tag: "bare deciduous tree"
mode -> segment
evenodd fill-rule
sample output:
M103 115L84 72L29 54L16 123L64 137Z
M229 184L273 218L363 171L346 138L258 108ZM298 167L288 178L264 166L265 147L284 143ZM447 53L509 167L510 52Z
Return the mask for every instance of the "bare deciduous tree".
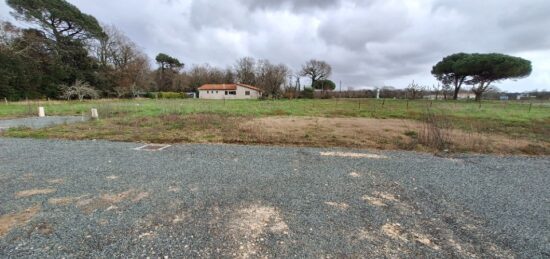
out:
M75 96L81 101L85 98L88 97L94 99L99 97L99 92L88 84L87 82L79 81L81 80L76 80L76 81L73 85L69 86L63 86L59 87L62 89L62 94L61 98L64 98L68 100Z
M443 95L443 99L446 100L451 96L453 95L453 86L452 86L449 84L444 84L441 86L441 90Z
M194 65L191 70L182 74L182 76L188 87L187 90L197 91L195 90L204 84L210 83L211 84L222 84L224 83L229 84L235 82L235 74L230 68L222 69L210 66L209 64L204 64L202 65Z
M278 98L281 94L282 87L285 83L288 75L289 74L289 70L287 66L283 64L276 65L271 63L267 60L259 60L256 73L257 86L261 88L267 96L274 98Z
M406 89L407 93L407 97L410 99L413 99L422 98L423 91L425 91L426 87L418 84L413 81L413 82L408 85Z
M304 64L301 71L300 75L305 77L309 77L311 79L312 83L311 85L313 86L317 80L321 80L328 79L332 72L332 68L327 62L313 59Z
M432 89L433 93L435 96L435 100L438 100L442 90L442 87L440 83L436 84L438 85L432 85Z
M237 61L234 67L235 73L235 80L239 83L251 85L255 85L257 83L256 80L256 62L253 58L249 57L245 57L238 60Z
M150 67L148 58L131 40L114 26L103 26L107 36L99 40L99 45L94 46L95 55L101 65L114 85L113 89L118 98L130 94L135 97L139 91L147 88L149 81L149 75Z

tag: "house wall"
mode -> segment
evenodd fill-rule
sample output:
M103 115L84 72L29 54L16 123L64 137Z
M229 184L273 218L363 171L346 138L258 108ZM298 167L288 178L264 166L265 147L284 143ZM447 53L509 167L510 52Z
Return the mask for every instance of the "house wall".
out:
M260 97L260 93L258 91L244 87L240 86L237 86L236 93L236 95L225 95L226 90L199 90L199 98L202 99L257 99ZM246 95L246 91L250 91L250 95Z

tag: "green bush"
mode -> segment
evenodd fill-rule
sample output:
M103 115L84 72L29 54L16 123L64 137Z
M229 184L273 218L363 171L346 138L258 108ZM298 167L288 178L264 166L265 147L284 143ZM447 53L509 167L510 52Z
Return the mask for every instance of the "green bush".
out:
M171 92L148 92L146 95L147 98L151 98L154 99L158 98L163 99L180 99L187 98L187 96L185 93Z
M311 86L315 89L324 90L333 90L336 88L336 84L332 81L327 79L328 80L321 80L315 81L315 83Z
M145 95L146 98L156 99L158 97L158 93L154 92L147 92Z
M304 88L304 89L301 93L301 97L304 98L309 99L313 99L314 97L314 89L312 88Z

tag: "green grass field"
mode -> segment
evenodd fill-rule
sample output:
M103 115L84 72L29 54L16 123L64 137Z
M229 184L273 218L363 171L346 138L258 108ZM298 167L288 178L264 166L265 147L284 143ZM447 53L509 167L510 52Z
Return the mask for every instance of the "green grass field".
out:
M184 128L181 120L189 120L194 115L214 115L220 118L237 118L240 122L254 118L275 116L280 117L290 116L297 117L352 118L399 119L407 120L423 121L429 113L433 115L448 128L479 134L499 134L510 139L525 139L533 142L550 143L550 102L486 101L480 103L472 101L458 101L402 100L388 99L384 100L368 99L288 100L231 100L161 99L109 100L105 99L90 101L35 101L0 104L0 119L36 116L38 106L44 106L48 115L88 115L91 108L97 108L101 119L101 123L89 122L77 127L61 126L46 130L12 129L7 132L7 136L28 137L61 137L82 134L80 138L103 138L103 134L109 135L108 139L120 140L153 141L156 132L179 128L181 132L179 138L185 130L187 135L201 129ZM145 127L153 133L146 137L139 133L131 137L122 135L121 129L115 129L121 125L143 125L142 121L155 121L145 126L133 126L145 131ZM217 121L218 126L201 123L206 129L227 128L233 127L230 122ZM103 133L94 133L93 127L102 128Z
M472 101L440 101L418 100L411 101L390 99L384 100L367 99L291 100L260 101L254 100L233 100L229 101L213 100L186 99L164 100L139 99L137 100L103 100L79 102L75 101L35 101L0 104L0 118L22 117L35 115L38 106L44 106L49 115L78 115L89 112L90 108L98 108L104 117L116 116L121 113L137 116L155 116L169 114L181 114L208 113L238 115L267 116L275 115L337 117L363 117L416 119L428 109L439 114L460 118L491 120L500 121L504 123L525 122L536 120L546 120L550 118L550 102L536 102L532 103L511 101L502 102L498 101L485 101L480 104Z

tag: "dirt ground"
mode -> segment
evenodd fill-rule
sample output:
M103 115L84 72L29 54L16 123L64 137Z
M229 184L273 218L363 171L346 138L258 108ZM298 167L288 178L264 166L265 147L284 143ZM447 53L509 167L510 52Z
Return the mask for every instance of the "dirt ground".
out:
M351 118L294 117L266 117L252 120L241 124L240 128L253 137L268 143L325 146L337 146L361 148L373 148L394 150L398 149L428 151L436 151L422 137L429 134L425 124L419 121L395 119ZM449 149L460 152L466 152L470 151L484 153L513 154L538 152L533 150L533 146L543 150L550 148L549 143L538 143L525 139L512 139L507 136L496 134L469 133L456 129L443 129L441 134Z

